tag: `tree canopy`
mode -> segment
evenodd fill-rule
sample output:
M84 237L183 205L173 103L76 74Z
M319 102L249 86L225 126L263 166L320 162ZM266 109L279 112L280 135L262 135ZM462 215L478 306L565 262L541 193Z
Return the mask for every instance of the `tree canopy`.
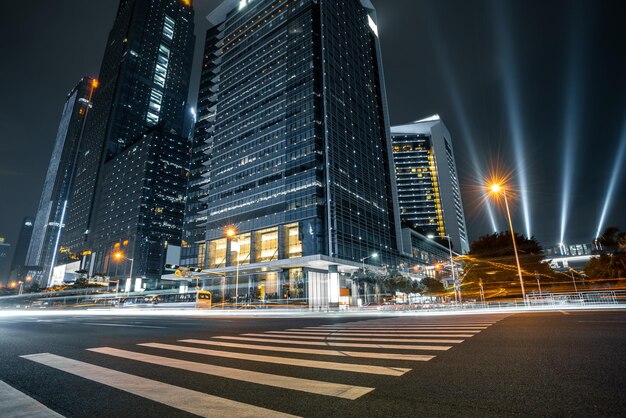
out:
M509 231L482 236L471 244L470 253L461 258L463 266L462 283L462 292L469 298L479 299L480 284L482 283L486 299L497 297L521 297L521 291L512 239ZM527 284L526 293L537 288L537 278L546 285L567 281L567 277L560 273L553 271L547 263L543 263L543 251L541 246L534 237L528 238L520 234L515 234L523 280Z
M598 257L592 258L584 268L585 273L589 279L609 279L626 278L626 252L619 252L611 254L602 254Z
M616 227L608 227L602 235L596 240L600 244L604 251L613 252L621 252L626 251L626 232L622 232Z
M473 257L484 258L510 256L514 256L514 249L510 232L507 231L483 236L471 243L470 253ZM541 256L543 255L543 250L541 246L534 237L528 238L520 234L515 234L515 240L519 254L531 254Z

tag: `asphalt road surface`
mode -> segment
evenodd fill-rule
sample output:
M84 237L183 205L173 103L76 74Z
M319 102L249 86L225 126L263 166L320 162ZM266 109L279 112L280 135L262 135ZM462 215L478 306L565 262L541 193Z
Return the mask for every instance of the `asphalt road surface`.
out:
M208 317L132 317L84 316L0 318L0 417L131 417L250 416L358 417L509 416L624 416L626 409L626 312L615 311L591 312L564 312L426 317Z

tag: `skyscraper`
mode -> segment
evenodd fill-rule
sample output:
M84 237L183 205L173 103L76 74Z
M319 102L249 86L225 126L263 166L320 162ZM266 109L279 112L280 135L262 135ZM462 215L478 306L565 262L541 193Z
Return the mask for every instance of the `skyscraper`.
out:
M203 267L235 273L240 286L235 292L250 299L279 298L306 298L317 301L337 302L340 286L346 286L344 274L355 270L364 259L371 263L392 263L400 245L400 226L394 210L394 184L391 177L391 147L375 11L369 1L330 0L226 0L207 17L213 26L208 33L198 115L197 150L210 156L204 176L209 182L199 187L206 192L206 215L202 204L187 213L202 222L206 216L206 241L195 248L200 252L207 250Z
M115 277L137 276L156 280L161 274L163 253L168 244L180 244L188 163L188 139L184 132L188 92L194 45L194 15L190 0L121 0L113 27L110 33L99 76L99 88L94 96L94 109L87 123L63 243L72 253L84 256L83 268L91 274L100 273ZM116 259L111 256L120 253Z
M58 255L60 240L67 217L67 209L72 189L78 155L85 124L91 107L91 99L98 82L90 77L83 77L68 95L62 113L61 120L56 137L52 155L46 176L43 190L34 224L26 258L26 265L35 268L28 273L42 286L46 286Z
M208 204L207 205L209 176L207 165L210 160L212 139L216 114L217 88L212 81L219 69L219 65L215 61L215 48L216 38L220 32L214 26L206 34L199 92L196 114L197 118L190 151L190 168L186 195L181 264L187 266L205 268L206 245L205 241Z
M450 133L439 116L435 116L408 124L392 127L393 150L401 220L425 235L449 236L455 250L461 254L470 251L456 166Z

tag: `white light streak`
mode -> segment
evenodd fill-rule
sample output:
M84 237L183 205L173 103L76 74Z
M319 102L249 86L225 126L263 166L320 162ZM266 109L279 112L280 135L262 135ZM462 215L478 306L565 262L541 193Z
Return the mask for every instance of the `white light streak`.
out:
M614 164L612 173L604 203L595 237L598 238L602 232L603 227L613 199L618 182L621 178L621 170L624 163L624 158L626 154L626 119L625 122L621 137L620 144L616 155L616 159Z
M522 119L520 106L521 100L518 86L516 82L519 78L516 71L517 65L512 54L511 35L508 30L508 25L505 19L506 12L503 9L502 1L492 1L492 7L495 12L494 19L496 30L496 38L498 42L499 51L502 55L502 72L504 76L504 88L506 109L514 147L517 176L519 180L519 192L521 199L523 216L525 227L527 237L531 237L530 205L528 193L528 186L526 160L524 145L524 134L522 126Z

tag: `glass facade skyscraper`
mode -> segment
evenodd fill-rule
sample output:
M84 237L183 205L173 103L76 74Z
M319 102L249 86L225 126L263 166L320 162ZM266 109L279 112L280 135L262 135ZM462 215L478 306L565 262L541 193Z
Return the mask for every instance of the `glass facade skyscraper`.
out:
M392 127L393 151L401 220L424 235L445 236L450 237L455 251L466 254L469 250L469 244L456 166L450 133L439 116L435 116L408 124Z
M370 263L393 263L400 245L400 226L394 208L395 185L391 176L391 147L375 11L369 1L338 0L227 0L207 17L214 27L209 30L199 102L195 149L198 155L208 155L198 189L201 204L188 207L187 218L197 220L205 229L205 242L197 241L189 248L199 256L186 258L214 271L237 272L238 294L252 300L268 298L301 298L332 303L343 284L341 274L356 270L364 257ZM374 253L381 255L378 260L369 257Z
M94 107L87 124L79 161L63 244L71 253L86 256L83 267L91 274L101 273L113 277L137 276L152 279L160 277L164 252L167 245L180 243L188 166L188 139L184 133L188 91L194 44L194 15L191 0L121 0L116 18L107 43L99 78L100 85L94 97ZM116 252L122 252L124 258L115 263L111 257Z
M58 259L61 238L67 218L67 210L75 176L78 155L83 135L85 124L92 107L91 99L97 86L97 81L85 76L68 95L64 107L41 197L26 258L26 265L34 268L29 273L38 284L43 287L47 286L53 266Z

